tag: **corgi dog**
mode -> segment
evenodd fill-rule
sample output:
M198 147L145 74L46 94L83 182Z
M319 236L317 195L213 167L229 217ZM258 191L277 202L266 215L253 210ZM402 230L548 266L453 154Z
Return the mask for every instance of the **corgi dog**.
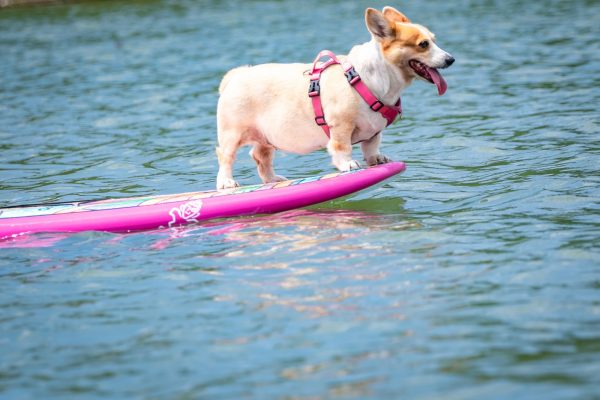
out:
M233 177L233 166L239 146L252 145L250 153L257 165L258 174L264 183L283 181L285 178L276 174L273 167L274 150L304 154L323 148L327 149L333 164L340 172L360 168L360 163L352 158L352 145L360 142L365 163L370 166L390 162L389 158L380 153L381 132L391 121L374 107L366 102L364 96L349 83L353 75L348 76L348 69L353 66L353 71L381 105L399 104L400 94L415 78L435 84L440 96L448 87L438 70L451 66L455 59L436 44L435 35L422 25L413 23L403 14L392 7L385 7L381 12L369 7L365 13L366 26L372 37L370 41L353 47L347 56L339 56L339 62L323 71L318 82L319 100L324 115L321 122L315 116L317 108L307 93L312 84L310 71L312 64L266 64L239 67L229 71L220 82L217 115L218 145L216 149L219 166L217 178L217 190L239 186ZM321 125L327 125L326 133ZM313 72L318 64L316 59Z

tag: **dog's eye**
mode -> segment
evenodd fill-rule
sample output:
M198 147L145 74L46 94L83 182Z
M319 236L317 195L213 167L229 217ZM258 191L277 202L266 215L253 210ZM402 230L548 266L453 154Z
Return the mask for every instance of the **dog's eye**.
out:
M418 44L421 48L425 49L429 47L429 41L427 40L425 40L423 41Z

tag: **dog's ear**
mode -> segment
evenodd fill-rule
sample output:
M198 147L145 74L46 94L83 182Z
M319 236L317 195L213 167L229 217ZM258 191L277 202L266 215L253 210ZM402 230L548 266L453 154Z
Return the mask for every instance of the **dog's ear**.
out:
M380 12L372 8L368 8L366 11L365 16L366 25L369 31L376 39L381 40L388 38L391 38L395 36L394 25Z
M387 6L383 8L383 15L389 20L394 22L407 23L411 23L411 21L402 13L393 7Z

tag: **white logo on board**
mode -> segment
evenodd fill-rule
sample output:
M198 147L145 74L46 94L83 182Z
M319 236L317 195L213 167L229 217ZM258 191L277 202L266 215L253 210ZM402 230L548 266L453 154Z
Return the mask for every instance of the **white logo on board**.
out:
M201 200L196 200L188 202L182 204L177 207L174 207L168 212L172 219L168 224L169 228L170 227L177 223L177 216L187 222L198 222L197 218L200 216L201 209L203 204Z

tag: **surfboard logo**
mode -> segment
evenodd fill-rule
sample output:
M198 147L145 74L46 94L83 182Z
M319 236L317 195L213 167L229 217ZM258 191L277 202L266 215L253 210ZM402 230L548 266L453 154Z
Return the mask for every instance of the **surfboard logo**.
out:
M198 222L197 218L200 216L202 205L203 205L202 200L194 200L182 204L177 207L174 207L168 212L172 219L168 224L169 228L170 227L177 223L178 217L186 222Z

